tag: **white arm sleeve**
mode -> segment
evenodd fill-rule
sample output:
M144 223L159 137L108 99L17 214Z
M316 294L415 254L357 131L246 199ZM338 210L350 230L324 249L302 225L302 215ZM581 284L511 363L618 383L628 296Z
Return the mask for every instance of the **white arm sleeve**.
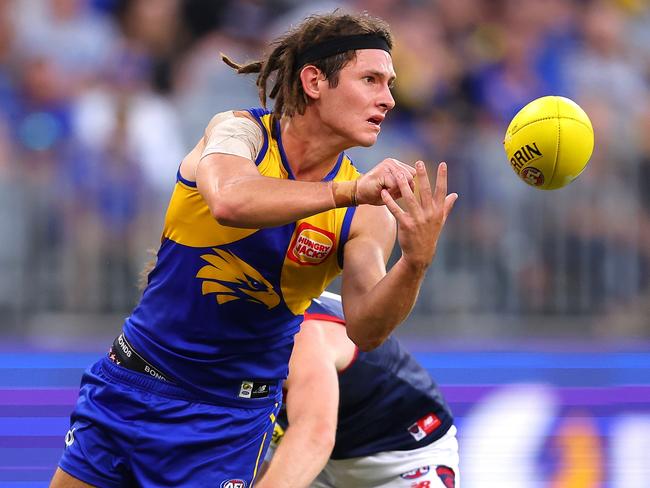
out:
M250 160L255 161L263 145L263 136L261 128L258 124L246 117L237 117L231 111L218 114L213 118L210 124L206 145L201 155L201 158L214 153L220 153L240 156Z

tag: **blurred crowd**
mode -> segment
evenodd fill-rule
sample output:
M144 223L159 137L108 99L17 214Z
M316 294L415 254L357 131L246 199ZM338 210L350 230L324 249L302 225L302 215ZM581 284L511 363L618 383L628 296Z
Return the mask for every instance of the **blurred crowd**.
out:
M337 10L365 11L389 21L397 41L393 57L398 78L394 92L398 106L383 125L380 141L374 148L350 151L355 162L363 171L388 155L409 162L422 158L433 166L442 159L449 163L450 190L461 194L411 321L427 328L433 316L446 336L544 333L631 337L650 336L650 81L650 8L644 0L377 0L336 1L255 0L1 0L0 13L0 330L17 330L44 314L127 314L136 301L138 276L150 249L157 247L165 208L181 158L195 144L212 115L223 110L259 106L254 78L234 74L219 58L220 51L239 61L258 59L272 39L309 14ZM550 94L569 96L591 115L597 146L586 172L567 188L547 193L525 185L511 170L502 148L503 135L512 116L531 99Z

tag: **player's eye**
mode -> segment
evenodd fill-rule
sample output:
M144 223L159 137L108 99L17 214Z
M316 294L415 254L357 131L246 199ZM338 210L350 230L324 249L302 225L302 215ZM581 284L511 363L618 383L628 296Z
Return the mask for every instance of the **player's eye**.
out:
M366 76L363 78L366 82L371 84L375 82L375 78L372 76Z

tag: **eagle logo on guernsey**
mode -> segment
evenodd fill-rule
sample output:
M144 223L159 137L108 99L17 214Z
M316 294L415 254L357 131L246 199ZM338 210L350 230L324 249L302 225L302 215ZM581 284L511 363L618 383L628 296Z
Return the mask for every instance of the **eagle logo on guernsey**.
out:
M209 263L200 269L196 277L204 280L202 284L202 291L203 295L215 293L219 305L235 300L243 300L263 305L271 309L279 304L280 298L273 288L272 284L261 275L257 270L228 250L213 248L214 254L205 254L200 257Z
M294 237L288 250L287 256L290 260L302 265L317 265L326 260L333 251L336 238L333 233L319 228L308 223L302 222L295 231Z

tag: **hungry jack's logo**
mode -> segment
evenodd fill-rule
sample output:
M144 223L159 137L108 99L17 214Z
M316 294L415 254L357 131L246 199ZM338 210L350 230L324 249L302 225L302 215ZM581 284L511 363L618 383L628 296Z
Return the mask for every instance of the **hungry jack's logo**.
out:
M196 277L204 280L202 284L202 294L215 293L217 302L221 305L233 300L243 300L264 305L270 310L279 304L280 298L273 288L272 284L267 280L254 268L231 252L223 249L213 248L214 254L205 254L200 257L209 263L200 269Z
M303 221L298 227L295 232L294 237L288 249L287 257L291 260L301 265L317 265L325 261L334 249L335 237L333 233L319 228Z

